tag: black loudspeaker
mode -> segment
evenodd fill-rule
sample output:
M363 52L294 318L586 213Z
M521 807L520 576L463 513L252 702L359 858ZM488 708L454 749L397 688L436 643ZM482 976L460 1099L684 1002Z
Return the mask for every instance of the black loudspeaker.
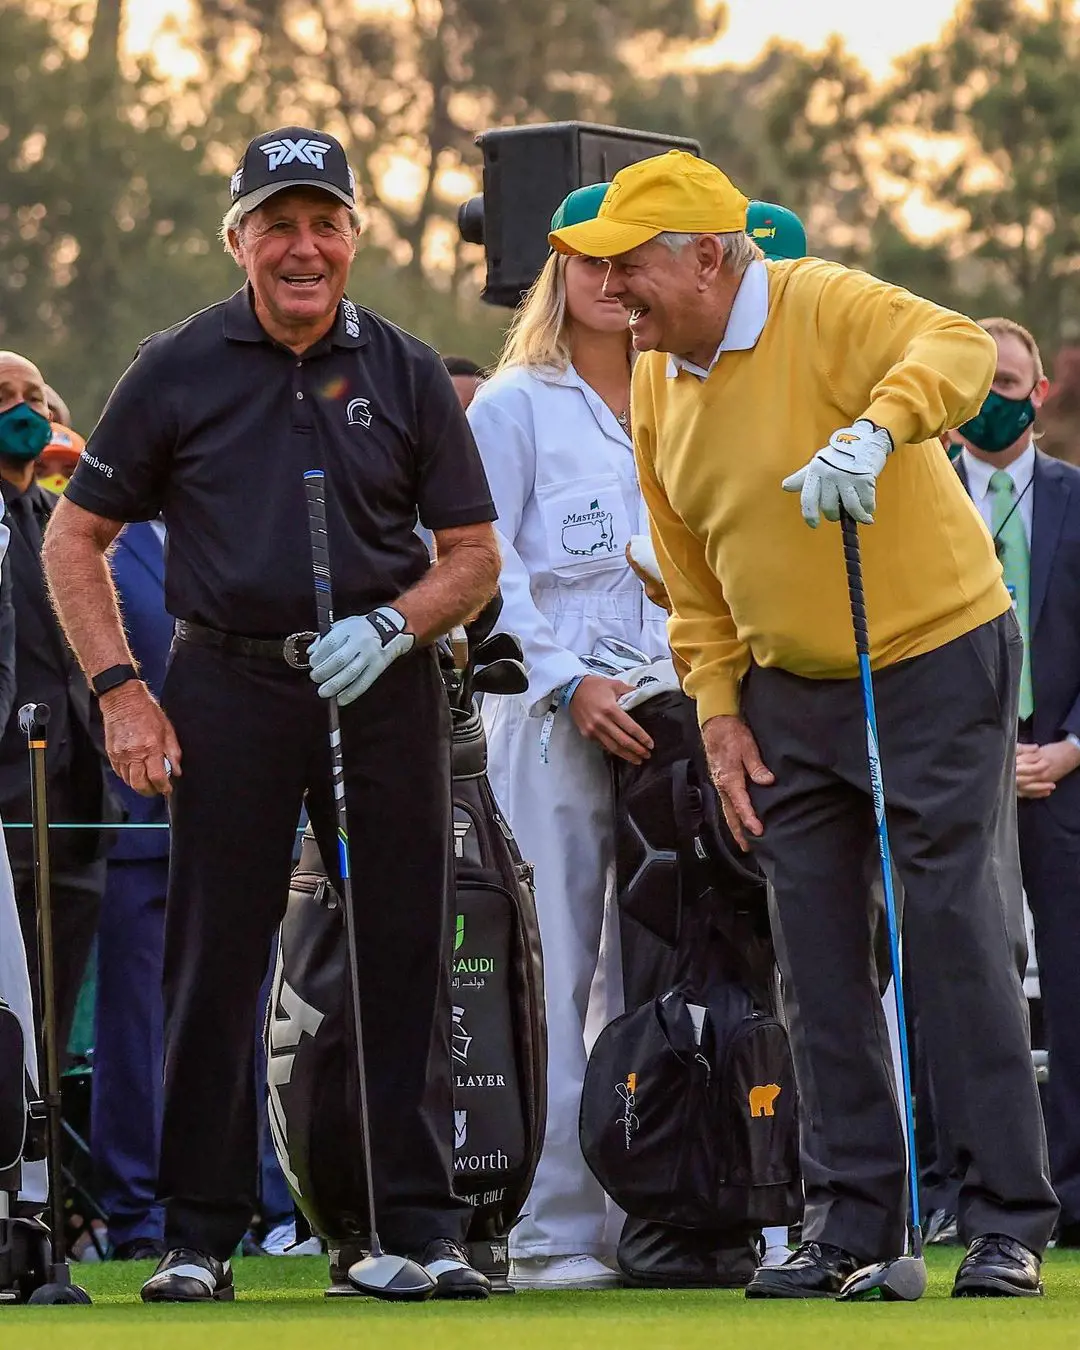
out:
M457 221L464 241L484 245L486 257L486 284L481 297L489 304L515 307L539 274L549 251L547 236L553 213L568 193L579 187L607 181L629 164L678 148L700 156L700 143L691 139L579 122L562 122L493 129L476 137L484 158L483 193L462 204Z

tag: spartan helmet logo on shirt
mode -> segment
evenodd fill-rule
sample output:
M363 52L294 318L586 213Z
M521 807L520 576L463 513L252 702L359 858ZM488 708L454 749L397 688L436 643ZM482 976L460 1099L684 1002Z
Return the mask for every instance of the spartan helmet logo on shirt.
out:
M273 172L283 165L296 161L309 164L322 171L324 165L324 156L331 148L330 143L304 138L294 141L286 137L263 145L259 148L268 158L268 169Z
M463 1065L467 1065L473 1037L467 1031L463 1023L464 1008L454 1005L453 1010L452 1051L452 1058Z
M461 1149L465 1147L467 1140L467 1111L463 1110L455 1110L454 1114L455 1126L455 1149Z
M615 547L612 513L601 508L599 500L594 498L586 512L570 511L564 518L562 526L562 540L564 551L574 556L592 557L599 552L613 552Z
M370 408L369 400L365 398L354 398L346 405L347 425L357 425L367 428L371 426L373 418L373 414Z

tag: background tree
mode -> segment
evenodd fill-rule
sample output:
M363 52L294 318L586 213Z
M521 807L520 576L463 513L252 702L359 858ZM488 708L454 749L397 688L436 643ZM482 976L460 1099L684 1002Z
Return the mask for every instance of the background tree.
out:
M1080 336L1080 293L1076 284L1080 265L1080 19L1066 0L1050 0L1042 13L1017 0L965 0L938 45L921 48L903 62L899 78L885 93L876 112L875 125L890 147L889 170L954 219L956 232L950 248L954 284L976 312L1003 309L1030 328L1051 353L1064 340Z

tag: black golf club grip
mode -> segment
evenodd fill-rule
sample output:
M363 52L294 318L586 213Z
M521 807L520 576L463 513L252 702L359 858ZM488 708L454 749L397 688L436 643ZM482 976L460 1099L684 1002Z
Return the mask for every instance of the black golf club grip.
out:
M849 598L857 655L869 654L868 628L857 522L846 512L841 513L841 522Z
M304 473L304 481L308 504L308 512L318 628L321 635L326 635L333 622L333 607L326 513L325 488L325 473L320 470L311 470Z

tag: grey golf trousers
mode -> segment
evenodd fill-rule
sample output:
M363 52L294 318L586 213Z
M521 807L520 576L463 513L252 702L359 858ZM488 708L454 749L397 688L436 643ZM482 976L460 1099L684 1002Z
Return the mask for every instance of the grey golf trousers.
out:
M964 1173L957 1219L965 1243L984 1233L1006 1234L1041 1254L1052 1234L1059 1209L1049 1180L1044 1128L1029 1050L1027 1015L1020 976L1023 933L1016 831L1015 754L1018 678L1022 640L1012 611L931 652L875 674L879 742L891 844L904 892L903 941L907 988L918 1012L942 1128ZM803 1238L837 1245L866 1262L901 1253L907 1212L905 1155L872 939L871 899L866 884L866 856L875 839L860 681L816 680L754 665L744 682L742 711L777 782L750 792L765 832L754 846L770 883L773 928L784 980L801 1103L806 1209Z

